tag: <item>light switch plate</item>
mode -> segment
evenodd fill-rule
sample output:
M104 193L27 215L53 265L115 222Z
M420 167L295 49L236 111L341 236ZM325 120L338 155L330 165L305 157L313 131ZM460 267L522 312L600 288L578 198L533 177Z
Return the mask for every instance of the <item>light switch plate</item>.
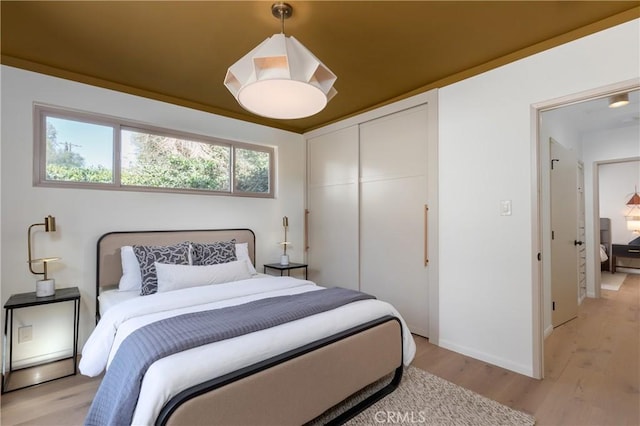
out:
M23 326L18 328L18 343L22 343L27 342L32 340L32 327L33 326L29 325L27 326Z
M512 201L510 200L501 200L500 203L500 212L501 216L508 216L512 215Z

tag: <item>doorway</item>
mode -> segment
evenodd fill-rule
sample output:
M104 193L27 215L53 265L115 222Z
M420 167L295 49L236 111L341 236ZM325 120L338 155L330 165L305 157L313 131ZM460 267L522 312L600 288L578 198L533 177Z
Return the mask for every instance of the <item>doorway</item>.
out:
M595 286L596 267L600 268L597 229L599 225L597 218L597 194L593 192L593 164L603 155L621 155L612 152L604 154L593 147L589 147L589 152L582 152L582 145L578 144L583 138L579 131L572 133L558 127L559 120L549 125L550 120L544 120L543 114L548 118L555 115L562 116L561 111L575 118L580 115L575 112L579 109L583 117L582 126L591 126L592 132L597 123L610 123L602 126L611 126L613 114L622 115L622 109L614 114L607 107L607 99L614 94L627 93L633 96L632 106L623 112L626 116L626 126L638 126L639 122L633 116L638 114L638 90L640 86L636 79L532 105L532 121L536 124L532 129L537 174L533 181L536 197L533 226L534 230L533 243L537 250L539 261L535 270L534 310L534 331L533 354L534 376L540 378L544 377L544 339L552 333L553 329L551 315L552 310L551 289L551 236L550 177L547 172L550 166L551 155L548 141L551 136L560 134L563 140L572 138L577 141L575 147L579 159L583 160L584 165L585 235L585 240L586 274L586 297L597 297ZM601 107L594 109L580 108L580 106L593 106L592 102L599 102ZM601 115L608 120L601 121L597 115ZM637 136L634 145L637 147Z

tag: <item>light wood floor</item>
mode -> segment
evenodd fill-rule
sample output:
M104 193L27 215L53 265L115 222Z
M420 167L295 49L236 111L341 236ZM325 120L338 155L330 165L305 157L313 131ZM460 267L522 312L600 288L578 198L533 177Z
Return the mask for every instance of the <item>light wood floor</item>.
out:
M556 329L545 342L545 378L541 382L432 345L425 339L416 337L418 349L414 365L459 385L514 408L535 415L538 425L640 425L640 321L640 275L629 275L619 292L604 291L601 299L587 299L580 308L579 317ZM81 425L101 379L90 379L79 375L3 395L1 403L1 422L3 426L16 425Z

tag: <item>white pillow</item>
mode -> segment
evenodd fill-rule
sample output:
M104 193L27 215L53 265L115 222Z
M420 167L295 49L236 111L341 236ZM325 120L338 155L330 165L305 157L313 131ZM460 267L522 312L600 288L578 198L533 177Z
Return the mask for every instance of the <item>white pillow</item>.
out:
M123 274L119 282L119 291L132 291L136 290L140 291L142 284L142 280L140 266L132 246L123 246L121 249L121 262Z
M123 246L121 249L121 261L123 273L118 286L119 291L140 291L142 284L141 272L139 263L135 254L132 246ZM251 261L248 251L248 243L237 243L235 246L237 260L247 260L247 266L252 275L256 275L257 272ZM191 265L191 249L189 252L189 262Z
M155 263L158 286L157 292L164 292L186 288L215 284L219 284L251 278L252 274L249 268L251 262L245 259L221 264L209 265L179 265L173 264Z
M258 274L254 267L251 261L248 251L248 243L236 243L235 246L237 260L247 260L248 267L253 275Z

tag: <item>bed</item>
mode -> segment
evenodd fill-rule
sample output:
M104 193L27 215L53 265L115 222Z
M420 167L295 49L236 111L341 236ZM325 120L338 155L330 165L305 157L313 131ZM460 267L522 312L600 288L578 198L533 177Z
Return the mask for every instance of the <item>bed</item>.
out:
M612 251L611 232L611 222L610 218L600 218L600 249L601 271L611 271L611 255Z
M182 351L155 361L144 375L131 424L190 424L303 424L312 420L361 389L385 377L391 378L384 387L334 420L339 423L349 418L394 390L400 382L403 367L410 363L415 353L415 343L399 314L390 304L367 298L330 310L258 331ZM187 312L191 315L219 314L223 308L239 308L283 295L287 297L314 297L329 291L309 281L286 277L272 277L255 273L255 235L248 229L219 230L116 232L103 235L98 242L96 328L83 349L80 372L93 377L115 363L129 335L139 333L145 325L158 326L164 320ZM250 278L203 286L182 288L141 296L116 289L123 275L121 247L136 245L161 246L172 245L187 241L197 244L232 240L243 247L253 270ZM106 386L107 378L117 368L109 368L98 392Z

